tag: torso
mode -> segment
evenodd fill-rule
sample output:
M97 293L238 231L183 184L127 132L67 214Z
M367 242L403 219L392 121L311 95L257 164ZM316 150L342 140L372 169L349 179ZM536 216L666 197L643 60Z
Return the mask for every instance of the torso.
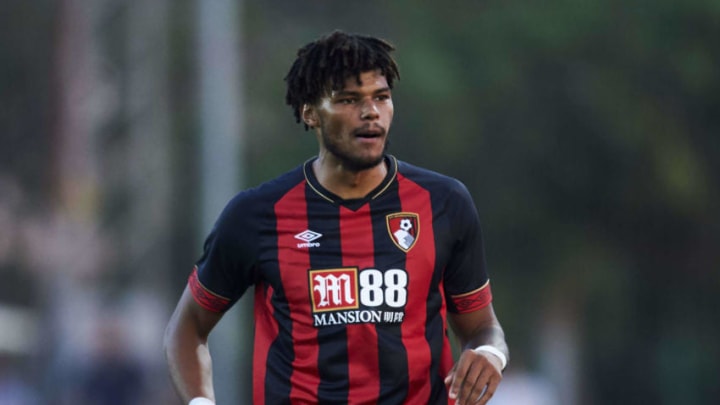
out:
M446 305L444 273L459 237L453 207L451 188L447 179L408 165L399 170L394 158L390 157L387 178L363 199L343 200L323 188L309 169L309 163L266 187L257 189L247 202L250 218L244 226L248 245L241 260L248 261L253 254L251 270L255 291L256 329L254 363L254 403L282 403L446 403L447 394L442 380L452 363L445 327ZM483 267L480 274L469 278L468 285L452 289L477 290L486 280ZM220 285L209 272L203 284L222 295L234 295L242 292L218 291ZM267 197L273 200L263 206L258 204Z

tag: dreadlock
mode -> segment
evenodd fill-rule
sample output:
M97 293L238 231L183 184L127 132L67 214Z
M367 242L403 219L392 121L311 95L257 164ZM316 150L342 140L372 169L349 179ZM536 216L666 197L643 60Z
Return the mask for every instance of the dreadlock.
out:
M392 88L394 80L399 78L398 66L390 54L395 49L393 45L386 41L378 38L347 33L340 31L334 31L328 35L306 45L298 50L297 57L285 79L287 85L286 102L293 110L297 123L301 122L301 109L304 104L317 102L327 90L337 90L342 89L347 78L354 76L360 86L360 73L379 69L386 79L389 87ZM309 126L305 125L306 131Z

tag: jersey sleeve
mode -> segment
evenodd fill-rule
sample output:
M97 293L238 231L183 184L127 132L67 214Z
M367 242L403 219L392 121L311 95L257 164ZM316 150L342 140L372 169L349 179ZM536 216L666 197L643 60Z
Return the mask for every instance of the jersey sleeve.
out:
M451 216L454 239L451 256L444 273L444 284L447 307L449 311L455 313L468 313L485 307L493 300L486 265L483 237L478 212L470 194L465 186L457 180L446 201L449 205L448 210Z
M188 285L196 302L206 309L215 312L224 312L234 304L254 281L254 270L257 254L257 250L255 233L257 228L253 221L252 204L248 201L248 197L241 193L230 201L219 217L205 241L203 255L196 264L188 280Z

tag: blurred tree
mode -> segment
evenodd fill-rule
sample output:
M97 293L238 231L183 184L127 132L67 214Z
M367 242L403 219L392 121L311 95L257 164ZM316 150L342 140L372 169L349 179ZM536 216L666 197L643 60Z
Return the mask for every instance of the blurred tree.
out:
M545 372L558 348L547 342L567 335L577 346L578 392L568 392L567 400L585 404L625 403L694 404L714 403L720 392L715 380L720 372L720 326L711 310L720 302L720 214L720 110L720 48L714 42L720 35L720 3L715 0L598 1L592 0L445 2L337 2L276 0L269 3L248 1L244 15L248 130L248 185L254 185L297 165L317 151L312 134L303 131L284 104L284 76L298 46L335 28L381 35L397 44L402 77L394 94L396 109L391 151L399 156L464 180L475 197L485 224L488 255L498 311L518 362L511 362L509 373L522 359L532 370ZM53 58L57 3L9 1L0 14L0 169L18 180L27 196L27 207L51 204L55 114ZM160 69L167 95L171 207L168 236L170 269L183 269L196 258L197 169L194 157L198 141L192 47L194 9L188 1L168 6L166 68ZM127 3L104 0L105 23L96 29L106 51L104 64L127 98ZM137 156L126 151L131 116L120 113L101 130L98 142L106 168L115 167L113 157ZM117 193L105 190L102 210L106 228L122 227L132 185L122 170L106 170L101 175L125 187ZM185 283L186 270L174 270L173 293ZM131 267L117 266L133 279Z
M22 184L23 192L32 194L31 202L36 203L49 197L50 181L52 174L47 169L52 127L53 123L51 82L53 75L51 59L53 42L53 11L56 5L51 1L37 1L30 4L20 1L11 1L3 4L0 16L0 24L3 28L0 37L0 109L0 172L10 173Z
M719 290L717 243L720 239L720 223L717 212L719 175L718 98L720 49L711 42L719 34L717 1L608 2L559 0L552 2L463 2L423 3L396 1L385 4L380 12L369 7L361 13L366 26L329 4L306 14L305 25L289 24L300 11L273 10L273 17L265 19L254 13L249 25L252 49L262 55L285 55L295 50L286 38L315 36L334 28L355 29L385 35L399 46L402 79L395 94L396 118L391 150L400 156L461 178L474 193L485 223L489 259L499 307L511 344L520 353L528 353L530 364L540 368L544 355L536 332L555 312L578 326L583 392L575 400L584 403L702 403L717 396L718 389L709 376L718 374L717 351L709 341L720 336L720 325L711 321L710 310ZM259 76L249 89L263 113L253 124L259 139L280 138L286 147L264 143L254 161L271 163L298 162L307 155L307 137L298 141L289 131L303 132L269 117L289 116L281 107L283 71L258 66L248 74ZM259 163L253 178L267 178L278 170ZM282 18L289 22L273 32L262 24Z

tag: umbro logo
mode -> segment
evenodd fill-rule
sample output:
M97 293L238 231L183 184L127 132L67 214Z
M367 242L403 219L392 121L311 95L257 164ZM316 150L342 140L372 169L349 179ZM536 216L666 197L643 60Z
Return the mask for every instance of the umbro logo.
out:
M320 242L313 242L323 236L322 234L312 231L308 229L295 235L293 237L300 240L304 242L296 244L298 248L303 248L320 247Z

